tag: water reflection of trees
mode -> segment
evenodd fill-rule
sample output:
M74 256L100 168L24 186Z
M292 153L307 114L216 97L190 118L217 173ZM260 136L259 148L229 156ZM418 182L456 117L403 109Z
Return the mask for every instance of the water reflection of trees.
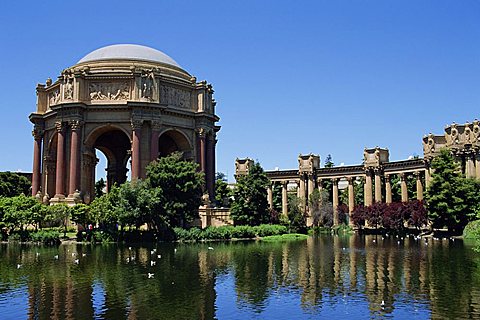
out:
M144 247L92 246L63 246L52 248L12 245L0 245L0 294L4 295L18 287L27 284L29 297L29 314L31 318L76 319L99 317L109 319L140 319L158 317L165 319L211 319L215 317L216 301L215 283L218 273L233 277L237 303L260 313L267 307L268 300L286 290L295 293L305 311L321 310L324 304L346 299L347 303L354 304L361 300L367 304L371 316L393 313L400 302L420 301L430 309L432 314L449 318L480 317L480 257L458 241L430 241L428 246L409 237L397 244L397 239L352 236L310 238L306 241L278 243L238 243L214 244L215 250L208 250L206 245L180 245L175 252L173 245L162 245L154 255L161 254L154 267L149 264L152 259L151 248ZM147 272L155 272L155 279L147 279ZM135 262L127 262L127 258L135 256ZM81 260L77 266L73 261L77 258ZM53 258L55 254L59 254L59 261ZM19 270L17 264L23 264ZM102 299L93 299L100 295Z

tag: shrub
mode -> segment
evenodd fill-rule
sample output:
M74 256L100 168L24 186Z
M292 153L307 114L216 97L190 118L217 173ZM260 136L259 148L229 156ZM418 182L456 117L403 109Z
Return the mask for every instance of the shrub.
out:
M275 235L279 235L287 233L288 231L287 227L280 225L274 225L265 224L254 227L254 231L257 236L262 237Z
M365 224L366 214L366 207L362 205L356 205L353 210L351 219L352 218L354 226L358 228L362 228Z
M55 230L42 230L35 232L31 233L31 240L34 242L38 242L49 245L56 245L60 243L60 232L59 232Z

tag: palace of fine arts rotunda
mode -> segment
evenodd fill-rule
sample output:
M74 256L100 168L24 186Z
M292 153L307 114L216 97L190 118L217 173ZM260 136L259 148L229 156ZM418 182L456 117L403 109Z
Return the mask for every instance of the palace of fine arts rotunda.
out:
M205 81L199 81L163 52L144 46L128 44L119 44L101 48L86 55L74 65L62 71L56 80L47 79L46 83L37 85L37 109L28 117L33 124L34 148L32 183L32 194L46 203L66 202L71 204L81 202L90 203L94 196L95 174L97 162L96 150L102 151L107 160L107 188L116 183L120 184L127 180L129 164L131 160L131 180L145 178L146 167L151 161L176 151L180 151L185 159L197 162L205 175L207 192L213 198L215 171L216 134L221 128L215 124L219 119L215 112L215 104L212 86Z

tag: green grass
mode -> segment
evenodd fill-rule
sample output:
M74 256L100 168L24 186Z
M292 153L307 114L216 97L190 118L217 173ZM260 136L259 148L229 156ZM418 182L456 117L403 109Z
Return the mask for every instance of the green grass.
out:
M283 241L300 240L304 240L308 238L309 236L305 234L292 233L292 234L273 235L271 236L262 237L261 240L264 241Z

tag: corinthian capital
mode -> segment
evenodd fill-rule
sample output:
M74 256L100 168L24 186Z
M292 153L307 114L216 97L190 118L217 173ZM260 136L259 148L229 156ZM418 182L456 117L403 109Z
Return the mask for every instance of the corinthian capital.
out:
M62 132L64 129L64 122L60 121L56 121L55 123L55 127L57 131L58 132Z
M131 126L133 130L137 130L141 129L143 124L143 120L139 119L131 119Z
M72 131L75 131L81 128L83 124L82 121L78 120L73 120L69 122L69 124L71 128Z
M32 136L33 136L35 140L41 140L44 134L44 130L38 126L35 125L33 130L32 131Z
M197 135L200 137L198 138L202 138L202 139L206 137L207 133L207 130L205 128L201 127L202 128L198 128L196 129Z

